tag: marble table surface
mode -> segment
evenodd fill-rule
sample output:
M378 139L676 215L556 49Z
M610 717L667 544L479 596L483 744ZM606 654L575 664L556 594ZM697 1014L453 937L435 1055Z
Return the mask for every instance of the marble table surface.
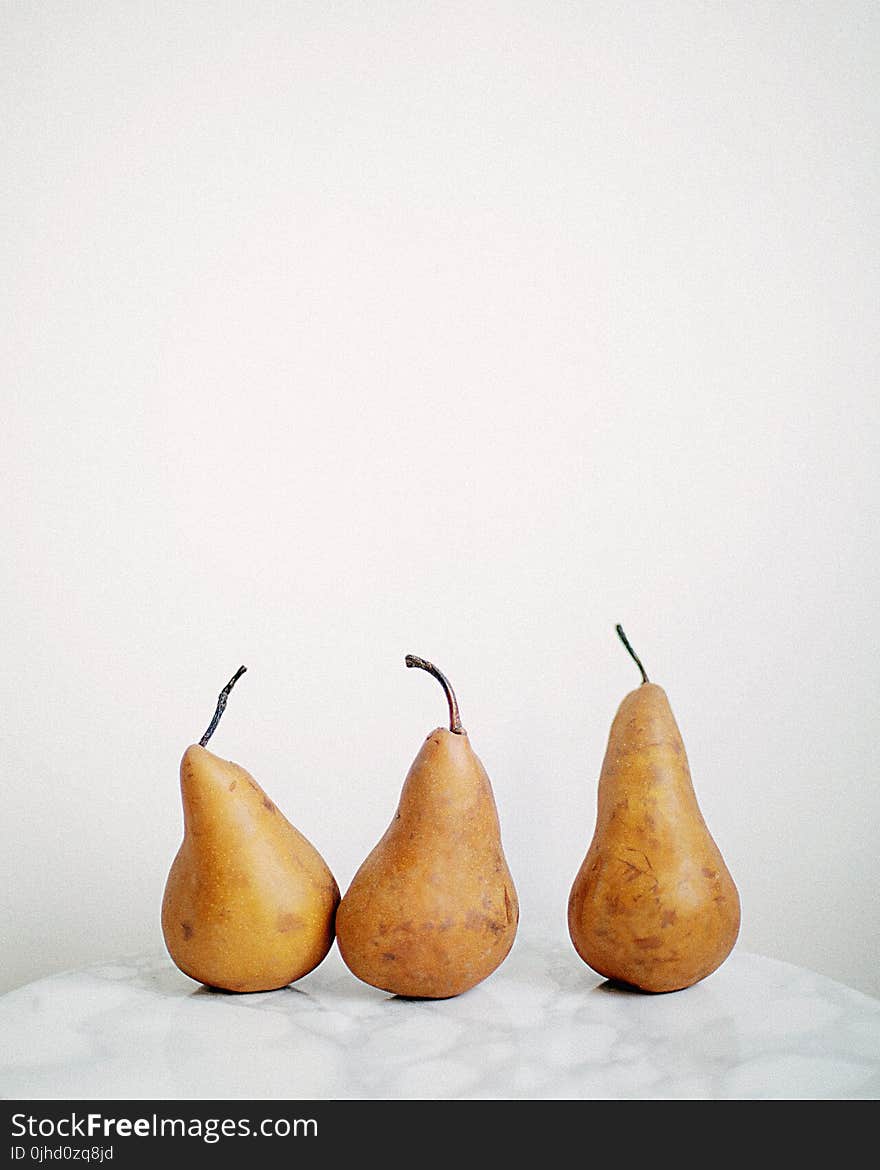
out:
M715 973L688 990L653 997L611 986L583 964L565 939L518 939L504 964L482 984L457 998L443 1001L404 1000L363 985L346 970L335 947L317 970L284 990L246 995L209 991L185 977L161 950L44 978L0 996L0 1097L7 1099L285 1099L289 1100L400 1099L860 1099L880 1097L880 1001L808 970L736 949Z

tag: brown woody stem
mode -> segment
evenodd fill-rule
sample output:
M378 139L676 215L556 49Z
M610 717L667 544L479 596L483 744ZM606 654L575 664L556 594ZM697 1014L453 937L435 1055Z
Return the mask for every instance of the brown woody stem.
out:
M407 655L405 659L406 667L417 667L426 671L439 681L445 693L449 707L450 731L456 734L464 734L464 729L461 723L457 701L449 681L439 669L431 663L419 657L412 655Z
M225 709L229 693L242 674L246 672L246 668L243 664L226 685L220 693L215 711L211 721L207 729L199 741L200 746L206 746L214 732Z

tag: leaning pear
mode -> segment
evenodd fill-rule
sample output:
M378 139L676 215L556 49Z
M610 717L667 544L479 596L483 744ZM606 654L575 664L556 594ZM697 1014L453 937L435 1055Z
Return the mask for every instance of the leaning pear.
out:
M245 670L243 666L221 693L214 718L201 741L186 748L179 770L184 823L184 837L167 877L160 919L167 950L180 971L206 985L239 993L278 989L304 976L321 962L332 946L334 915L340 897L337 883L319 852L285 817L252 776L238 764L219 758L205 747L216 726L232 686Z

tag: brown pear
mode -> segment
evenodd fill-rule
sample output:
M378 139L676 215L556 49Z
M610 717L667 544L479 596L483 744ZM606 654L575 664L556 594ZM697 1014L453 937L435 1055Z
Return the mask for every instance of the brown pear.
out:
M445 998L463 993L489 976L507 956L515 940L519 911L517 895L502 847L499 819L490 780L461 725L456 699L444 674L423 659L408 655L405 664L425 669L440 681L449 702L450 728L437 728L427 736L406 777L393 820L355 875L338 908L336 923L337 942L344 962L359 979L382 990L408 997Z
M617 632L642 672L643 684L623 698L612 724L599 780L597 817L592 842L571 888L568 907L569 933L578 954L596 973L647 992L667 992L692 986L718 968L732 950L740 928L739 893L699 808L681 736L664 689L650 682L619 625Z
M334 916L340 893L331 871L317 850L285 817L252 776L240 765L220 758L205 747L219 719L231 688L246 668L241 668L221 694L213 721L200 742L187 747L179 767L185 834L166 881L161 914L162 931L170 956L182 972L205 985L236 992L266 991L283 987L307 974L323 960L332 945Z

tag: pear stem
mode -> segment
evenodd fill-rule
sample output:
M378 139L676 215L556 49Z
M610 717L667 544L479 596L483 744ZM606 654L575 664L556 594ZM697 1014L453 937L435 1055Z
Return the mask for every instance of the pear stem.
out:
M407 667L417 667L426 671L439 681L445 693L449 707L450 731L456 734L463 734L464 730L461 721L456 697L448 680L442 672L431 663L417 656L407 654L405 661Z
M642 680L642 684L648 683L649 679L639 658L636 654L626 636L621 625L619 623L616 627L616 631L623 644L641 672Z
M203 747L207 745L217 726L225 708L229 694L235 684L247 668L243 664L219 694L216 708L209 726L199 741L199 745Z

